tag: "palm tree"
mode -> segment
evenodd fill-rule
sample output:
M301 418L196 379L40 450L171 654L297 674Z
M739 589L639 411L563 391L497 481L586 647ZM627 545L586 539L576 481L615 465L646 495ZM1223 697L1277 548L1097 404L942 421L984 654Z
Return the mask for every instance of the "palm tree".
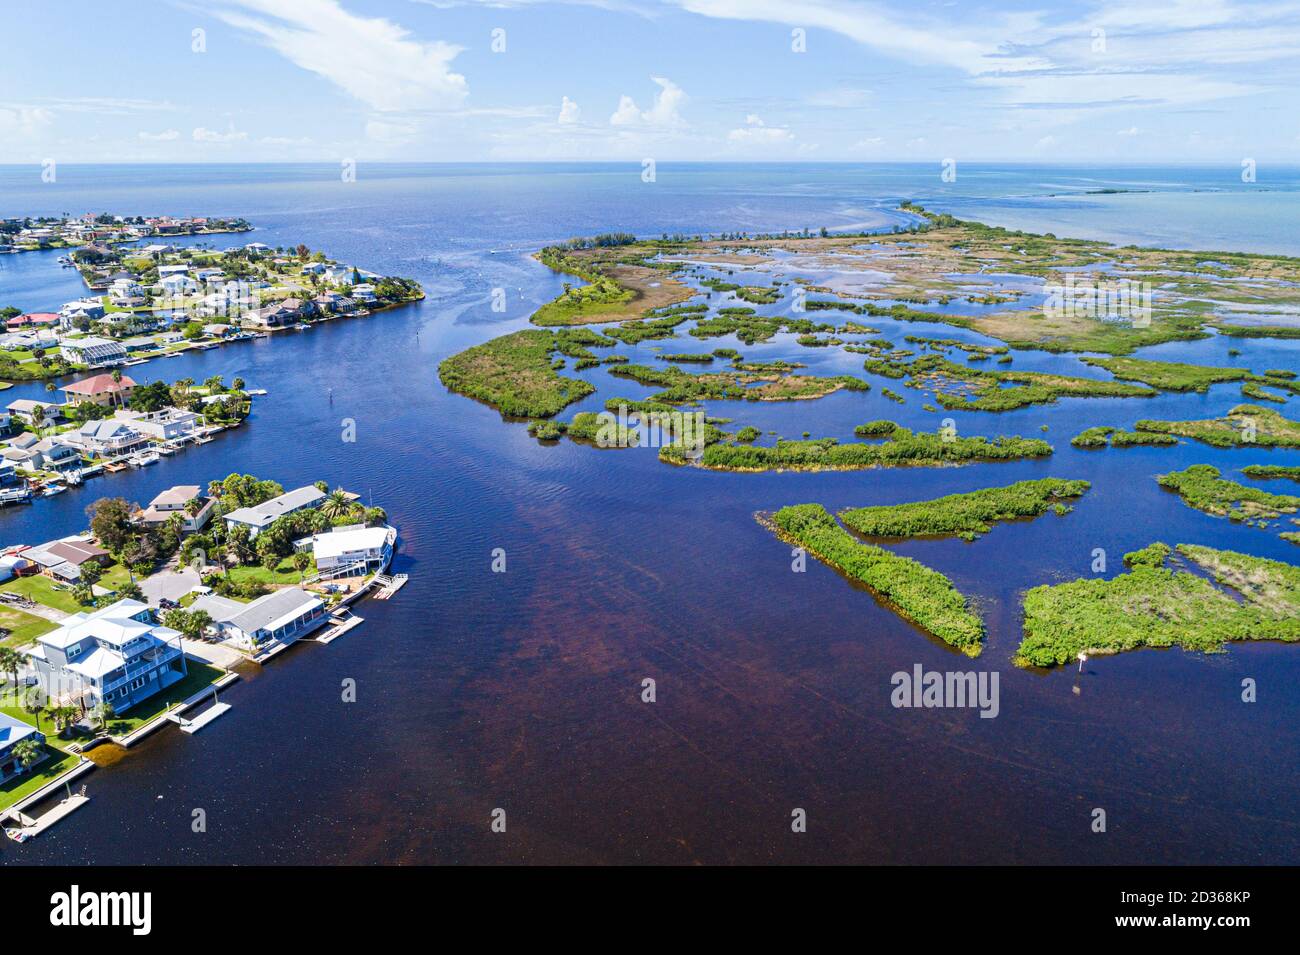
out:
M16 687L18 681L18 672L27 661L27 655L13 648L0 647L0 671L9 675Z
M31 694L25 702L24 709L34 717L38 731L41 729L41 716L46 712L46 708L43 698L38 694Z
M24 771L37 762L41 755L41 745L34 739L27 738L20 741L14 745L12 752L16 760Z
M346 515L351 509L352 505L342 488L337 488L329 494L321 505L320 510L327 517L333 520Z
M50 714L54 721L56 729L61 736L65 736L67 732L76 721L79 716L79 709L74 706L65 704L52 708Z
M100 725L101 731L107 732L107 723L116 716L115 709L111 703L104 701L95 708L94 715L98 720Z
M313 563L313 559L312 554L305 550L294 553L292 560L293 566L299 571L300 579L301 584L304 578L305 572Z

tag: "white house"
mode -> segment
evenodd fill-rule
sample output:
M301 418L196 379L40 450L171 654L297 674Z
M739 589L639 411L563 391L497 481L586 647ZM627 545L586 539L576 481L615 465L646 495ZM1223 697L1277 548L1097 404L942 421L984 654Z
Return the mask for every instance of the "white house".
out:
M154 412L142 412L127 410L120 410L115 413L114 418L125 423L135 430L151 438L167 441L190 437L204 426L205 420L201 414L172 407L167 407Z
M246 604L242 604L217 596L202 597L191 605L191 610L203 610L212 618L214 627L224 639L231 639L252 649L259 649L274 643L287 644L315 630L328 621L329 615L322 600L315 595L297 588L285 588L269 593Z
M184 274L170 274L160 279L157 285L165 294L173 296L196 293L200 287L194 279Z
M309 485L285 493L277 497L258 505L238 509L226 515L225 520L229 531L241 526L248 528L252 538L279 517L317 506L324 501L326 495L314 486Z
M32 399L18 399L6 405L6 410L13 416L29 424L35 424L37 408L42 411L42 420L47 424L61 420L63 416L63 405Z
M90 454L105 456L125 454L137 448L146 442L145 436L122 421L114 419L105 419L94 421L87 421L76 431L64 433L65 439Z
M381 571L386 567L391 559L396 538L396 530L388 526L366 527L336 528L332 531L296 541L294 546L301 551L310 551L313 555L318 571L325 576L355 575Z
M139 521L148 524L158 524L165 523L174 515L179 515L182 519L182 530L187 533L198 533L212 516L216 505L215 499L203 496L200 487L191 485L181 485L172 487L156 496L139 515ZM197 499L201 503L197 511L191 514L188 508L189 503Z
M145 304L145 292L142 286L133 279L118 279L113 281L108 290L111 304L121 307L130 307Z

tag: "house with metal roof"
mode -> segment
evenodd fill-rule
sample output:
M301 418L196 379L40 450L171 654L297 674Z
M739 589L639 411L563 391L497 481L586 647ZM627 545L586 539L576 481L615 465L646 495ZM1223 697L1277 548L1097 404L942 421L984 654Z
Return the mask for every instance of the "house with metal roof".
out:
M244 605L216 595L203 597L193 603L191 610L203 609L213 619L214 625L224 638L233 640L253 650L261 650L277 643L288 644L314 631L327 622L329 615L324 603L318 596L297 588L286 588L271 592Z
M107 701L119 714L183 678L188 672L179 632L157 624L150 608L140 601L125 599L97 611L77 613L65 619L62 626L39 637L29 656L41 687L52 700L81 703L91 708Z
M309 485L285 493L261 504L250 507L240 508L224 516L227 527L232 530L240 526L247 527L253 537L279 517L317 506L326 499L326 495L315 486Z

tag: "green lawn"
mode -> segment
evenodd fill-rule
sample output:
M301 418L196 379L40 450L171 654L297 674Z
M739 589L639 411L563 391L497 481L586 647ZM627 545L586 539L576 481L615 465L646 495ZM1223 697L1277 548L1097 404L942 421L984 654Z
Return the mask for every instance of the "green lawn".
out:
M193 660L187 660L188 672L186 677L128 710L126 714L114 718L108 722L108 730L111 736L121 737L134 731L157 717L171 706L192 696L224 675L225 671Z
M10 631L9 635L0 639L0 647L18 647L34 640L41 635L58 627L57 623L0 603L0 628Z
M131 578L129 569L123 564L116 564L103 571L102 575L96 585L115 591L130 583Z
M38 603L69 613L76 613L83 609L72 596L69 590L57 589L53 579L40 575L12 579L0 585L0 591L7 591L21 594Z
M47 748L47 757L28 771L13 778L0 785L0 810L4 810L34 792L77 765L80 760L78 756Z
M265 585L295 585L299 583L300 577L299 571L294 567L290 558L284 558L274 571L270 571L258 564L243 565L229 569L228 575L232 582L241 583L248 580L254 580ZM310 567L303 574L309 574L314 571Z

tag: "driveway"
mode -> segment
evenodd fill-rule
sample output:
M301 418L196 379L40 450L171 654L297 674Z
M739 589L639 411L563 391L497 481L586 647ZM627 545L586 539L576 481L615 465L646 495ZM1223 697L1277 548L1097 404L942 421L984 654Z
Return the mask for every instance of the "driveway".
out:
M201 577L193 570L188 568L181 571L164 570L144 580L140 584L146 603L153 607L157 607L163 598L176 602L195 587L201 585Z

